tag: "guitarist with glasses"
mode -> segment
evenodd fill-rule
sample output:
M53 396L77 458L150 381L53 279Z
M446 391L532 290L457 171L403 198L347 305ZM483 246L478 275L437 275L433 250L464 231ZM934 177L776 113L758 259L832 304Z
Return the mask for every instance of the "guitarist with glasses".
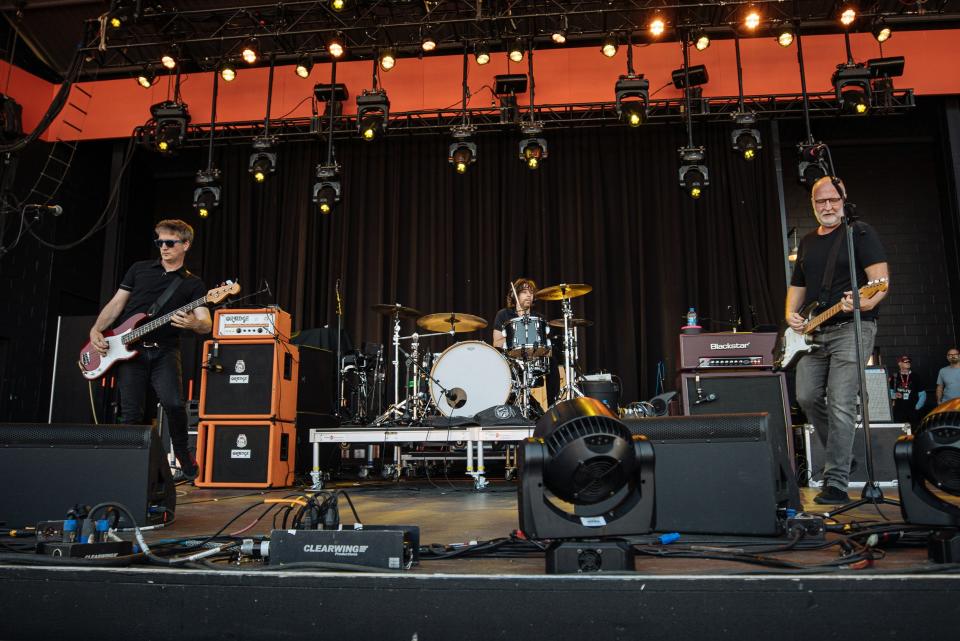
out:
M793 331L802 332L813 314L830 311L812 336L818 347L800 358L796 371L796 389L797 401L816 430L825 452L822 490L814 499L817 504L845 504L850 500L847 492L853 454L860 364L856 362L856 342L852 311L853 307L852 287L861 288L869 282L882 282L884 286L869 297L861 297L862 353L865 359L872 353L877 327L877 307L886 295L889 274L886 253L878 234L872 226L859 221L852 224L858 282L854 286L850 281L850 272L842 221L845 194L839 193L829 176L814 182L811 193L811 204L819 226L800 241L798 256L786 298L786 322ZM810 316L800 312L812 308Z
M211 332L212 322L209 310L202 305L192 310L175 314L169 323L153 331L138 346L139 356L116 364L116 373L120 399L120 423L139 424L143 423L147 384L152 385L168 419L171 439L183 479L191 480L197 476L197 466L193 454L188 450L187 416L182 390L180 331L187 330L203 335ZM90 344L102 355L106 355L108 348L103 332L136 314L143 313L156 317L173 311L205 295L207 290L202 280L184 267L184 258L194 239L193 227L181 220L162 220L155 226L155 243L161 258L136 262L129 268L113 298L104 307L90 331Z

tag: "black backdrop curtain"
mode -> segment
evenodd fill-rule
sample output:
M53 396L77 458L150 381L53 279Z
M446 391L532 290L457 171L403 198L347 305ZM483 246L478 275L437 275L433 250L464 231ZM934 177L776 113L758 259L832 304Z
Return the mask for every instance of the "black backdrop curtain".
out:
M309 200L315 165L326 155L324 142L282 144L276 172L264 185L255 185L246 171L250 148L238 146L217 149L217 164L225 174L222 208L203 221L191 214L192 171L206 162L197 152L172 160L138 152L129 193L128 233L146 237L154 221L171 215L186 218L196 226L199 238L187 263L211 285L237 275L248 293L266 278L279 304L293 314L295 329L335 324L334 282L341 278L345 327L355 341L389 341L389 320L368 310L372 304L399 302L427 313L457 311L492 319L502 305L510 279L526 275L544 286L565 282L589 282L595 291L573 302L576 315L596 322L585 333L582 352L587 371L609 370L622 378L625 402L647 398L655 392L657 365L663 362L667 373L666 389L672 389L679 329L688 306L695 306L702 317L727 321L730 306L751 326L751 305L759 323L774 323L781 317L784 291L783 245L772 153L748 164L730 148L730 125L697 126L697 142L706 145L711 184L697 203L678 189L678 148L685 145L685 131L678 125L548 130L549 158L533 173L518 160L518 134L510 131L478 136L478 162L462 177L446 162L448 135L393 133L373 145L356 140L337 141L337 157L343 167L343 200L331 215L321 216ZM560 317L560 303L538 303L539 313L549 319ZM148 245L140 241L126 251L128 260L141 257ZM426 349L440 352L453 341L440 336ZM490 329L457 338L490 340ZM707 328L723 332L727 327L715 321Z

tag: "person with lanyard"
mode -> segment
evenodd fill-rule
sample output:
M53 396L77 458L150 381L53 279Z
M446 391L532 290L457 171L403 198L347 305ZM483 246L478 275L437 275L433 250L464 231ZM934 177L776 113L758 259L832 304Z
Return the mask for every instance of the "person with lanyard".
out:
M174 452L180 466L175 480L193 480L198 472L196 461L188 446L187 417L182 387L180 331L188 330L200 335L209 333L212 327L209 310L202 306L191 311L175 314L170 323L151 332L136 347L140 353L136 358L119 362L116 367L120 412L118 422L125 424L142 424L144 419L147 385L152 385L167 418ZM206 295L207 290L201 279L186 269L184 259L193 242L194 232L190 225L181 220L163 220L156 224L154 245L160 250L160 258L136 262L129 268L113 298L103 308L89 333L91 344L102 354L106 354L108 346L102 332L137 313L147 313L153 317L162 316Z
M911 359L909 355L903 355L897 358L898 371L890 376L890 396L892 400L893 414L894 421L900 423L910 423L912 430L917 428L921 415L921 411L926 402L925 382L922 377L913 372Z
M857 283L851 284L843 221L845 193L841 194L831 177L823 177L814 183L811 192L811 205L819 226L800 241L798 256L786 298L786 323L797 332L803 331L806 319L797 312L810 303L817 303L817 311L822 311L840 302L840 311L816 331L814 338L820 347L801 358L796 369L796 389L797 399L825 449L824 486L814 500L820 504L843 504L849 501L848 488L856 423L861 363L856 358L856 337L852 313L853 308L852 287L860 287L868 281L888 279L889 273L885 250L875 229L864 222L853 222ZM886 295L886 289L860 301L862 334L861 354L865 359L871 354L877 329L877 307ZM842 181L836 178L838 186L845 191Z

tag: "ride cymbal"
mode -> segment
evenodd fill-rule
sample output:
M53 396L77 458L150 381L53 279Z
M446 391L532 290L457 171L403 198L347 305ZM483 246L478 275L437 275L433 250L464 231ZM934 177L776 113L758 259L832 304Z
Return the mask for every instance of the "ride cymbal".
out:
M578 297L586 294L592 291L592 286L587 284L563 284L547 287L536 291L534 298L538 300L556 301Z
M573 318L568 321L570 327L589 327L594 325L593 321L579 318ZM564 319L560 318L549 321L549 325L553 327L564 328Z
M456 333L470 332L485 328L488 323L483 319L474 315L450 312L452 313L436 313L423 316L417 320L418 326L429 331L438 332L448 332L452 331Z
M391 316L398 315L402 318L414 318L419 317L423 314L418 310L398 304L378 304L370 306L372 310L380 314Z

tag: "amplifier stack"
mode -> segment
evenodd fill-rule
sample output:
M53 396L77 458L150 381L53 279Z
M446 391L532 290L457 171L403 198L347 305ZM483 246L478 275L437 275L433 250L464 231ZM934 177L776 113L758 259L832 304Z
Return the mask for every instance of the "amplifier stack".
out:
M199 487L286 487L293 483L295 464L295 424L298 392L299 348L290 342L291 315L277 307L252 309L223 309L215 311L213 339L204 342L197 447L197 457L201 464L201 474L194 483Z

